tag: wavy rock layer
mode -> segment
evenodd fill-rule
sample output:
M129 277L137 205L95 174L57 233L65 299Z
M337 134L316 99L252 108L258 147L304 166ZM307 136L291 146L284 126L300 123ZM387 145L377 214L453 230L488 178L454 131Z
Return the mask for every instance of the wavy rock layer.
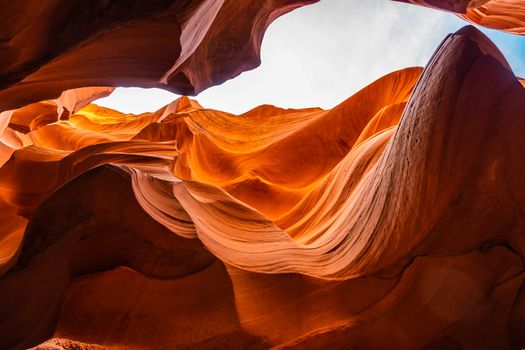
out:
M493 0L468 9L466 14L460 16L470 21L490 28L503 30L514 34L525 35L525 1L507 0Z
M524 216L525 89L496 47L480 31L468 26L444 40L425 69L410 68L388 74L330 110L317 109L287 110L265 105L238 116L205 108L185 96L153 113L128 115L87 103L109 91L101 87L66 91L58 101L38 102L9 112L10 123L3 123L1 142L11 152L0 169L0 348L15 349L38 345L39 349L108 348L351 348L510 348L525 347Z

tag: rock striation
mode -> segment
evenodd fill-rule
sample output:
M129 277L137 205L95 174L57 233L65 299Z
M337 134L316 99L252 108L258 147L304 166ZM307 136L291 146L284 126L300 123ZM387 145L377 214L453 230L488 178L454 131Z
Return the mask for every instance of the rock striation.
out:
M279 16L317 0L164 0L130 1L30 0L0 2L0 180L0 349L147 349L388 348L431 349L525 349L525 184L523 160L525 156L525 82L515 76L502 54L481 32L470 26L446 37L425 68L411 67L382 77L332 109L284 109L265 104L238 116L207 108L185 96L152 113L124 114L92 103L118 86L160 87L190 96L257 66L264 30ZM473 23L519 35L525 34L525 0L395 0L452 12Z
M4 159L0 171L0 348L19 349L35 346L39 349L262 348L376 348L453 349L457 348L512 349L525 347L525 279L524 256L525 168L525 89L497 48L478 30L469 25L445 39L424 69L416 67L393 72L366 87L332 109L283 109L265 104L241 115L212 110L185 96L153 113L125 114L89 103L111 89L89 88L65 91L58 100L46 100L10 110L0 126Z

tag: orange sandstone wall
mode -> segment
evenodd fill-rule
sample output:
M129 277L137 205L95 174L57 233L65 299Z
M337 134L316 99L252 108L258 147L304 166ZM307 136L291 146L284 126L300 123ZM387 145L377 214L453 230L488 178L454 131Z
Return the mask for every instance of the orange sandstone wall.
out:
M444 40L425 69L407 68L379 79L331 110L315 109L287 110L265 105L238 116L205 108L185 96L153 113L128 115L89 103L91 98L108 92L101 87L65 92L61 100L38 102L14 111L1 139L13 154L0 169L1 238L0 243L0 348L15 349L38 345L39 349L104 348L346 348L354 346L365 348L520 348L525 344L523 241L525 196L524 170L525 90L495 46L474 27L466 27Z
M524 220L525 93L522 79L515 77L502 54L482 33L469 26L447 37L425 68L409 68L388 74L328 111L317 108L290 110L264 105L238 116L206 108L185 96L154 112L131 116L90 103L112 92L112 86L162 87L184 94L194 94L257 66L261 41L266 27L280 15L313 1L272 0L256 1L82 1L0 1L0 17L4 17L0 50L0 305L0 349L22 349L36 345L39 349L262 348L446 348L517 349L525 347ZM463 1L428 0L406 2L452 11L474 23L523 35L523 0Z

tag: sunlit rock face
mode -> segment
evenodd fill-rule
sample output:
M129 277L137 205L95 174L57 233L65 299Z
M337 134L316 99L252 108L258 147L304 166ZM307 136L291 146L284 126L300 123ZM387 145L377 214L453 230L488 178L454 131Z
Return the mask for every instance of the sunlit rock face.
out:
M525 349L524 231L525 227L525 82L515 77L502 54L483 34L469 26L447 38L424 69L415 67L394 72L374 82L329 111L316 108L293 110L264 105L239 116L210 109L185 96L153 113L125 114L91 103L113 91L113 86L156 86L191 95L257 66L263 33L278 16L315 0L257 0L119 1L33 0L0 2L0 17L4 18L0 48L0 298L0 349L22 349L35 346L41 349L218 349L296 348ZM517 34L524 34L524 0L409 0L405 2L451 11L472 22Z
M293 110L264 105L238 116L206 108L185 96L153 113L129 115L89 103L111 92L111 88L95 87L64 91L58 99L37 102L3 113L1 132L0 210L0 349L20 349L38 345L38 349L121 349L313 348L518 349L525 346L525 274L523 264L525 213L525 89L496 47L480 31L469 26L445 39L425 68L409 68L391 73L368 86L329 111L317 108Z
M494 0L490 1L486 1L478 6L469 7L465 14L460 16L474 23L480 24L487 27L495 29L500 29L514 34L525 35L525 1L519 0Z

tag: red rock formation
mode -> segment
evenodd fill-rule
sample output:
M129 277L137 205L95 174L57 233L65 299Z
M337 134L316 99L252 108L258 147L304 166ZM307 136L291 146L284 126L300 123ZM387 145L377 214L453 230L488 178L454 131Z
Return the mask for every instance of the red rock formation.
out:
M474 23L482 25L491 28L503 30L514 34L525 35L525 1L519 0L492 0L490 1L486 1L470 8L467 11L462 17Z
M407 68L379 79L333 109L286 110L271 106L261 106L239 116L208 109L184 96L154 113L127 115L91 104L77 110L101 90L67 92L65 100L40 102L9 112L11 122L2 124L2 141L13 154L0 170L0 348L15 349L41 344L39 349L64 348L300 348L518 348L525 346L525 271L523 266L525 193L524 172L525 90L495 46L477 30L469 26L444 40L425 69ZM61 107L72 113L64 119Z
M306 348L525 348L524 217L525 195L524 170L525 94L523 81L515 77L500 52L480 32L468 27L447 38L424 70L412 67L384 76L333 109L286 110L265 105L238 116L205 108L185 96L153 113L128 115L89 103L111 92L113 88L83 86L160 86L191 95L257 66L263 32L276 17L313 0L71 1L35 0L0 3L0 17L5 17L0 48L0 304L0 349L19 349L43 343L39 348ZM472 22L523 35L525 3L521 0L404 0L411 3L452 11Z
M297 7L318 1L314 0L196 0L184 1L166 0L118 1L44 0L6 1L0 4L0 11L4 24L1 31L0 58L0 111L21 107L29 103L58 97L63 90L87 86L127 86L160 87L184 94L195 94L212 85L219 84L259 64L260 45L265 31L269 24L279 16Z

